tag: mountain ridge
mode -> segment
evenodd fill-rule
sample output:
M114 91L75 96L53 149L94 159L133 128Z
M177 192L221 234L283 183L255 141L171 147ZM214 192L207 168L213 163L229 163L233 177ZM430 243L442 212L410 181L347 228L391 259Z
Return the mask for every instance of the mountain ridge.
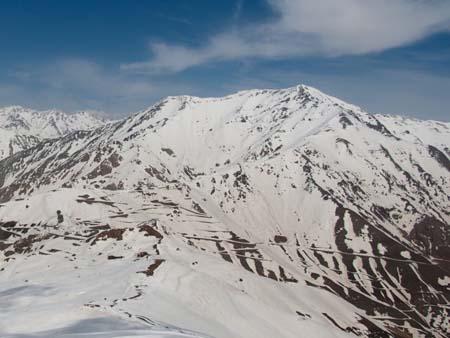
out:
M450 217L448 196L450 192L448 155L450 124L404 120L394 117L369 114L358 108L303 85L282 90L259 90L242 92L222 98L169 97L125 119L85 131L75 131L59 138L45 140L28 149L0 160L0 254L6 259L0 267L12 281L23 284L13 271L39 286L52 285L59 295L67 282L75 295L84 289L90 290L81 300L73 299L68 307L75 318L84 318L81 309L90 308L96 316L100 313L146 322L156 329L160 322L218 337L298 337L299 332L326 337L357 335L371 337L414 335L444 337L448 334L449 266ZM63 271L72 279L60 278L55 282L39 277L31 266L48 263L58 272ZM121 280L120 286L91 290L94 284L90 284L97 270ZM82 288L72 281L83 273ZM138 319L144 310L146 319Z
M55 110L38 111L20 106L9 106L0 108L0 130L3 136L0 141L0 158L3 158L18 151L26 149L35 145L41 140L48 138L56 138L73 131L80 130L91 129L107 122L106 120L96 117L93 112L78 112L71 114Z

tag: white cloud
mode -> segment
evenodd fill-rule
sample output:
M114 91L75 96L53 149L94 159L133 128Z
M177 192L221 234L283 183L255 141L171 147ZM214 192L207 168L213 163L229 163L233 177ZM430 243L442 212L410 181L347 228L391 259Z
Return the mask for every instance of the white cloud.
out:
M104 68L93 62L76 59L70 59L57 62L42 69L39 73L41 81L45 82L50 87L56 89L63 89L72 88L73 91L81 90L94 96L109 96L113 98L122 97L132 98L137 96L148 95L154 88L150 82L146 81L139 81L135 79L131 79L121 74L114 72L109 72Z
M365 53L377 51L399 46L415 41L431 33L450 29L450 2L446 0L323 0L269 0L272 5L281 15L281 19L278 24L280 30L295 32L299 34L310 34L316 38L319 47L326 52L341 54Z
M450 31L450 1L446 0L267 0L277 17L271 22L243 27L239 29L233 28L229 31L212 37L202 47L196 48L167 43L153 43L150 47L153 57L148 61L121 65L123 70L141 73L153 73L178 72L194 66L211 62L252 58L274 59L313 55L334 56L373 53L411 43L436 32Z

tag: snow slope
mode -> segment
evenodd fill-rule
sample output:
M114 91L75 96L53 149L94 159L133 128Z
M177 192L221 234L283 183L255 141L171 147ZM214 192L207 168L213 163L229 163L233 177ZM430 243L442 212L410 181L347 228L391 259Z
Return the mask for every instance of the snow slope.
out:
M251 337L428 336L444 337L448 335L449 270L450 208L449 158L450 123L412 120L391 116L372 115L310 87L300 86L281 90L249 90L222 98L168 97L157 104L126 119L91 130L73 132L59 138L41 141L34 147L0 161L0 269L0 284L5 296L19 291L18 301L0 319L0 332L11 337L66 331L87 320L99 318L100 323L121 317L124 330L142 324L155 334L179 335L184 334L219 337ZM14 320L23 303L41 293L34 290L49 290L49 295L26 315L36 325L29 329ZM105 335L119 334L116 327ZM56 316L63 307L65 316Z

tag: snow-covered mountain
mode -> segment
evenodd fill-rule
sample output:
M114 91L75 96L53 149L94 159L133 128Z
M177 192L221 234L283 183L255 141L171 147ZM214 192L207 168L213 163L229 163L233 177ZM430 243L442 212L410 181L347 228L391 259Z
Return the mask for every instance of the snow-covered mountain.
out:
M310 87L300 86L283 90L249 90L222 98L168 97L157 104L126 119L91 130L71 132L59 138L48 139L0 161L0 281L0 303L8 304L0 318L0 334L16 338L21 334L49 336L75 335L82 326L87 334L101 334L105 337L121 336L268 337L344 337L348 336L383 337L445 337L449 335L450 222L450 123L423 121L383 115L373 115ZM32 328L25 328L22 321L33 322Z
M97 117L92 112L79 112L72 114L52 110L48 111L37 111L17 106L8 107L0 108L0 159L4 158L16 152L30 148L46 138L56 138L77 130L86 130L98 127L107 121Z

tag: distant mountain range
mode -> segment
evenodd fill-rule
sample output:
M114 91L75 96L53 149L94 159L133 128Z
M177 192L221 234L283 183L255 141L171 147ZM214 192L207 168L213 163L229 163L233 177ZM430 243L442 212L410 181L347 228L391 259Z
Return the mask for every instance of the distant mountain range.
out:
M0 109L0 232L0 291L0 302L10 302L0 317L0 336L17 337L21 335L73 336L82 325L86 334L107 336L252 338L257 337L449 337L448 305L450 301L450 123L415 120L396 116L368 114L357 107L304 85L280 90L248 90L221 98L167 97L151 107L119 121L107 122L87 113L36 112L16 107Z
M16 152L30 148L44 139L55 138L60 137L74 131L92 129L98 127L106 122L104 119L96 117L94 113L88 112L79 112L71 114L53 110L47 111L37 111L17 106L0 108L0 159L11 155Z

